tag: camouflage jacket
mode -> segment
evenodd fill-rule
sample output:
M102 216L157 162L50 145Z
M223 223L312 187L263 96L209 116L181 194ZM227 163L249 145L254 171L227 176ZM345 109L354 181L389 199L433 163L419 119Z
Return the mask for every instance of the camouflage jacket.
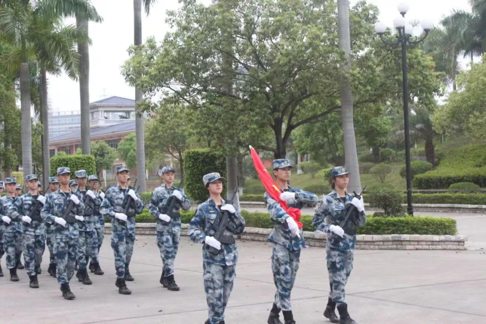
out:
M331 224L338 224L343 221L345 205L350 204L354 196L346 193L345 203L340 199L338 194L335 190L326 196L324 196L322 201L316 209L313 219L313 225L317 232L323 232L328 234L327 241L327 248L333 250L341 251L346 252L344 251L354 250L356 242L356 236L352 235L344 234L343 239L330 231L329 228ZM366 216L364 212L359 213L359 222L358 226L364 226L366 222Z
M305 242L303 236L303 232L301 229L300 238L291 236L291 232L288 227L286 221L289 216L277 201L270 197L266 191L264 195L271 218L276 224L269 236L268 240L271 242L282 245L290 250L298 250L302 247L305 247ZM296 202L292 204L288 204L288 207L291 207L301 209L305 204L314 206L318 203L318 198L315 194L295 188L289 187L289 192L296 192Z
M66 223L65 227L56 223L55 222L55 217L62 217L64 212L67 207L72 194L77 196L80 201L80 203L74 207L72 213L79 216L84 215L84 205L81 194L71 191L66 193L59 189L59 190L50 194L46 198L46 202L42 211L41 214L42 219L48 224L53 224L55 234L59 234L65 237L76 238L79 236L79 227L78 222L72 224Z
M78 223L80 231L93 231L95 227L97 221L97 217L95 215L95 210L100 208L101 202L96 196L96 199L92 199L91 197L87 197L86 193L87 191L76 190L76 193L79 193L82 197L85 206L84 215L84 221ZM95 192L95 196L97 195Z
M37 235L42 235L45 231L45 226L44 221L32 220L30 224L22 222L21 219L24 216L29 216L32 210L36 206L38 196L34 196L29 193L27 193L17 198L15 202L11 205L8 212L10 217L21 222L24 234Z
M100 210L103 199L100 195L101 191L97 193L95 193L96 197L96 200L94 212L94 222L95 228L98 227L104 228L104 222L105 224L104 218L101 214Z
M112 221L112 232L121 232L127 230L133 233L135 232L135 226L136 222L135 217L128 217L126 222L119 220L115 218L115 213L125 213L125 207L123 203L126 195L128 195L129 188L123 190L119 184L112 187L107 191L104 199L101 205L100 212L103 217L109 216ZM137 192L138 202L135 202L135 213L138 214L142 213L144 204L138 193Z
M17 197L10 197L7 195L1 198L0 199L0 221L2 224L5 233L22 233L22 226L20 220L21 219L12 219L11 223L9 224L8 224L1 222L1 216L6 216L10 217L9 212L10 207L14 204L17 199Z
M205 240L206 236L212 236L215 234L215 230L212 225L220 211L213 200L211 198L199 205L196 213L190 222L189 227L189 236L192 241L203 244L203 259L204 261L226 266L236 265L238 257L238 250L236 244L223 245L218 255L212 255L209 251L209 246L205 244ZM237 210L236 213L232 214L228 225L225 231L225 235L241 234L244 230L245 226L245 220ZM226 203L222 200L223 205Z
M156 188L153 192L150 201L149 210L152 215L157 219L157 231L163 231L165 227L171 226L180 227L181 223L180 217L179 219L171 219L170 223L165 224L159 219L159 215L161 214L164 207L169 207L166 204L169 198L173 193L176 189L182 193L182 199L180 203L173 209L179 211L181 207L186 211L190 209L191 203L187 196L184 194L183 190L179 188L174 186L168 189L165 184Z

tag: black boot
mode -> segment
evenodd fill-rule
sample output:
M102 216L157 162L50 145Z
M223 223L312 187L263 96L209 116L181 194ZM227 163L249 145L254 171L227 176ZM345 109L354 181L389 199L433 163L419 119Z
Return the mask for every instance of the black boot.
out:
M10 277L11 275L10 281L14 282L18 282L19 280L19 278L17 274L17 269L15 268L11 269L10 270Z
M296 322L294 320L292 311L283 311L284 319L284 324L295 324Z
M357 324L350 316L347 309L347 304L343 303L345 304L341 304L337 306L340 316L340 324Z
M21 270L25 268L24 267L22 263L21 262L21 255L18 255L17 257L16 264L16 268Z
M270 313L269 317L267 321L268 324L282 324L282 323L279 318L280 309L279 309L275 303L274 303Z
M65 283L61 285L62 296L67 300L71 300L75 299L75 296L71 291L68 283Z
M81 269L77 272L76 276L80 282L81 282L85 285L91 285L92 283L92 282L89 277L87 271L87 269Z
M88 267L91 273L94 273L95 271L93 262L92 261L89 263L89 267Z
M167 277L164 277L164 272L162 272L160 279L160 281L159 282L164 286L162 287L167 288L168 286L168 284Z
M128 281L134 281L134 279L131 275L130 273L128 263L125 268L125 280Z
M127 288L126 284L125 279L123 279L117 278L115 286L119 288L119 294L128 295L132 294L131 293L131 291Z
M92 263L92 266L94 270L95 271L91 271L96 275L103 275L104 273L100 267L99 263Z
M33 275L35 276L30 276L29 275L30 281L29 287L32 288L39 288L39 284L38 282L37 275Z
M0 277L3 277L4 276L3 271L1 265L0 266Z
M54 271L55 265L51 263L50 262L48 269L48 271L47 269L49 275L54 277L55 275L54 273L53 275Z
M339 323L339 319L335 313L336 303L331 300L333 299L329 298L328 301L328 303L324 312L324 317L328 318L329 319L331 323Z
M83 281L82 271L81 270L77 270L76 275L76 277L80 283L81 282Z
M51 276L55 278L57 278L57 265L55 264L53 264L52 272Z
M42 271L40 267L41 266L36 266L35 269L37 275L41 274L42 272Z
M180 289L180 288L176 283L173 275L167 277L167 289L171 291L179 291Z

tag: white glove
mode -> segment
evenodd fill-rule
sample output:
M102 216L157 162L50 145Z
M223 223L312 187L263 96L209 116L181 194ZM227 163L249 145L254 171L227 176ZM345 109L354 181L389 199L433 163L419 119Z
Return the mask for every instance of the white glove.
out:
M165 214L160 214L159 217L159 219L166 222L170 222L171 221L171 217Z
M116 218L123 221L127 221L127 215L123 213L115 213L115 218Z
M39 195L37 199L39 201L44 205L46 200L45 196Z
M280 194L280 199L285 201L290 204L295 203L295 192L284 192Z
M206 236L205 241L206 244L218 250L222 249L221 248L221 243L213 237L211 236Z
M56 218L54 219L56 223L64 227L66 226L66 221L62 218L58 217L54 217Z
M79 221L84 222L84 218L85 217L76 215L75 218L76 219Z
M29 216L22 216L22 222L24 222L30 224L32 220Z
M72 200L77 206L80 202L77 196L73 194L70 196L70 200Z
M221 207L222 212L224 210L225 210L229 212L231 214L237 213L236 212L236 211L233 205L229 204L226 204Z
M96 198L94 192L90 190L89 190L85 193L93 199L95 199Z
M292 236L296 236L300 238L300 231L296 222L292 217L288 217L286 220L287 223L290 230L291 230Z
M7 216L2 216L2 221L7 224L10 224L11 220L11 218Z
M359 212L363 212L364 210L364 202L363 198L359 199L355 198L353 198L351 202L358 210Z
M132 189L131 188L128 192L128 196L129 195L136 201L140 200L139 199L136 194L134 190Z
M344 235L344 230L339 226L334 225L330 225L329 230L335 234L341 237L341 239Z
M183 199L182 198L182 193L180 191L176 190L175 190L172 195L174 196L179 200Z
M105 194L102 192L101 191L99 195L103 200L105 198Z

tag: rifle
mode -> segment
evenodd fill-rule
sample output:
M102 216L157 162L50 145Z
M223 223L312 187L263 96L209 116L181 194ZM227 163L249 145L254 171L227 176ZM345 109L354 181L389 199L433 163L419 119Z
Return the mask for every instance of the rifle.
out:
M76 223L76 219L74 215L72 215L72 211L75 206L76 206L74 202L73 201L69 199L68 205L64 211L63 215L61 216L68 224L72 224Z
M40 213L44 205L41 201L37 200L34 206L31 210L29 214L29 216L32 220L41 221Z
M84 194L83 202L85 205L85 209L84 216L92 216L94 213L94 202L93 198L86 194Z
M230 218L230 213L225 210L219 212L212 226L214 233L213 237L217 240L222 244L227 245L231 244L235 244L235 240L233 235L225 235L224 233L228 225ZM209 247L209 252L214 255L220 254L218 253L221 251L213 247ZM227 202L228 204L232 204L234 199L238 192L239 187L236 187L232 200Z
M355 206L351 204L347 204L344 210L345 215L343 221L339 224L338 225L343 229L346 234L351 235L355 235L356 233L356 229L358 226L358 222L359 212ZM361 197L365 191L367 186L365 186L359 195L354 192L353 192L355 196L357 199L361 199Z
M135 202L133 198L129 195L128 196L128 191L124 198L122 205L123 206L125 215L127 215L127 217L135 217L136 213L134 203L135 205ZM133 189L129 185L128 190ZM137 180L136 178L135 185Z
M180 218L180 214L179 209L181 205L181 202L174 196L170 196L167 200L160 213L168 215L172 219L178 219ZM161 220L162 223L166 225L170 223Z

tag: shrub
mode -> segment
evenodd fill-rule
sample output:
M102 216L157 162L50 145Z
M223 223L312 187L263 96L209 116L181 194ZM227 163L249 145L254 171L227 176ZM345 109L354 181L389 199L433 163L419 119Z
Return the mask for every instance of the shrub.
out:
M299 165L299 166L302 170L304 173L308 173L310 174L312 179L314 179L316 175L321 168L321 166L316 162L301 162Z
M369 186L367 186L366 191L367 193L383 191L384 190L391 191L395 190L395 188L392 184L384 183L376 183Z
M373 163L375 159L374 160L374 156L370 153L365 153L367 154L360 155L358 159L360 162L364 162Z
M185 189L188 195L196 201L205 201L208 197L208 192L203 183L202 179L205 174L213 172L219 172L223 178L226 176L226 164L224 156L208 149L198 149L194 150L189 150L184 153L184 179ZM224 186L225 189L221 196L225 196L226 186Z
M370 173L370 169L374 167L375 165L374 163L368 162L364 162L359 164L359 168L360 174L368 174Z
M389 165L385 164L379 164L370 169L370 173L375 175L381 183L384 183L386 179L387 176L391 173L392 169L393 168Z
M326 182L328 182L330 178L332 168L326 168L319 171L320 176L322 176Z
M265 202L264 196L263 192L262 194L246 194L241 196L240 199L241 202Z
M313 185L310 185L303 188L302 188L303 190L311 192L317 195L320 195L327 194L332 191L329 185L327 184L317 184Z
M12 173L12 177L15 177L18 185L24 186L24 178L23 171L13 171Z
M425 173L433 169L433 167L431 163L423 161L414 161L412 162L411 163L411 168L412 178L413 178L417 175ZM400 176L403 178L407 177L406 176L406 168L407 167L403 166L400 171Z
M252 179L250 180L246 180L245 183L244 191L244 195L251 194L262 194L266 191L263 185L260 180L261 179L256 180Z
M366 198L368 202L372 208L379 208L383 210L385 217L394 216L405 216L404 209L401 204L402 204L402 196L400 192L383 188L379 190L369 193Z
M390 163L395 162L397 157L397 153L393 149L385 148L380 151L380 158L381 162Z
M51 176L57 176L57 167L69 167L71 171L72 177L74 177L74 173L75 171L83 169L87 171L88 175L96 174L96 166L95 157L92 155L85 155L79 154L81 155L57 155L52 157L50 161L51 165L51 171L50 169Z
M480 187L476 184L471 182L462 182L453 184L449 187L449 191L453 192L468 193L476 193L480 191Z
M446 194L413 194L413 202L421 204L458 204L481 205L486 205L486 194L473 193L469 194L459 193L448 193ZM402 196L404 203L406 200L406 195Z

